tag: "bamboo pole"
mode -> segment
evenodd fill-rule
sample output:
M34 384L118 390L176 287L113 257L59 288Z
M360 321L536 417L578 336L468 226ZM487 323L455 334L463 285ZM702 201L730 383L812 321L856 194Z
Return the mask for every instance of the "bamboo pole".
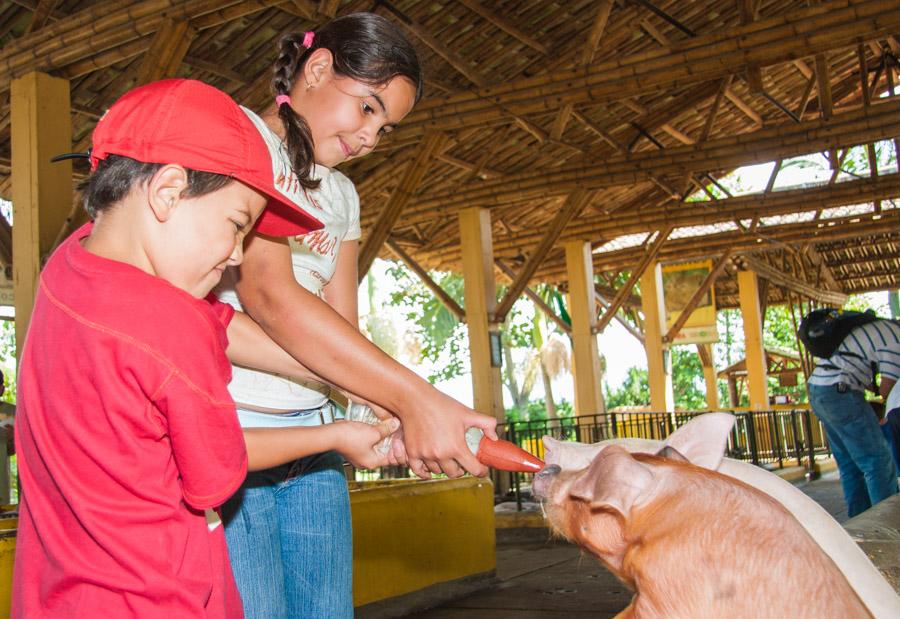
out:
M529 282L532 276L555 243L569 222L580 213L593 197L592 193L582 190L577 190L568 196L566 200L557 213L537 247L532 251L528 260L519 272L495 312L495 318L497 322L503 322L513 305Z
M376 224L370 229L361 249L359 257L359 276L360 282L371 266L394 225L402 213L404 208L423 179L434 156L442 151L443 147L447 140L447 135L439 132L427 134L416 157L393 192L390 199L382 211Z
M661 248L668 238L672 230L670 226L660 230L656 238L633 270L625 284L618 290L604 313L598 320L594 328L595 333L601 333L611 320L644 272L650 263L654 261Z
M833 291L818 289L808 284L794 275L783 271L751 256L745 254L740 257L745 266L752 270L762 277L776 284L810 298L826 304L832 304L839 307L846 303L847 295Z
M764 66L790 61L796 58L856 44L861 37L876 38L900 29L900 13L890 0L837 0L758 21L751 25L723 30L714 34L683 41L669 49L640 53L584 68L538 76L425 102L407 118L402 132L420 132L430 126L449 130L458 126L471 126L499 116L495 106L499 102L515 114L539 113L557 109L565 103L597 103L624 98L659 89L721 78L742 70L749 64Z
M561 237L565 240L578 237L594 239L649 232L670 223L677 228L720 223L735 220L758 219L779 215L814 212L822 209L881 200L900 198L900 175L892 174L872 179L859 179L832 185L748 195L725 199L714 202L689 202L674 207L667 203L661 207L644 207L645 199L636 203L632 208L619 210L614 219L603 213L589 219L582 216L575 225L570 225ZM526 230L518 233L497 237L494 241L495 252L512 251L539 241L540 231ZM457 260L458 252L454 247L439 252L442 259Z
M553 309L538 295L527 286L523 292L541 309L543 313L559 327L564 332L570 334L572 330L571 326L559 317ZM498 268L508 279L510 282L515 281L516 273L500 259L495 259L495 264Z
M768 128L749 134L733 135L699 144L611 157L602 163L535 174L534 170L506 176L503 180L483 182L477 187L434 196L420 201L408 214L413 221L423 216L431 218L437 214L450 213L463 206L475 203L485 207L514 203L536 198L563 194L579 188L596 189L619 185L631 185L662 175L732 168L865 142L891 138L900 133L900 100L887 99L871 106L836 115L828 122L817 120Z
M432 278L427 271L423 268L411 257L392 239L388 238L386 243L390 250L411 270L416 274L419 278L435 295L450 312L461 322L465 322L466 318L464 309L436 282Z

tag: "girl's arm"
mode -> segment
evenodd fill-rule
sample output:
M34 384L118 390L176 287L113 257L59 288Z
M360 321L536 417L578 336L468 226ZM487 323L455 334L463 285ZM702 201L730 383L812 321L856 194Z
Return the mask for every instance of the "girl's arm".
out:
M343 421L311 427L245 428L243 432L248 456L248 471L255 471L268 469L312 454L334 450L341 454L356 467L372 469L389 464L389 458L377 452L374 447L383 439L399 428L399 421L395 418L375 425L357 422Z
M403 423L405 444L411 467L420 476L427 477L429 472L444 472L451 476L460 476L464 469L476 475L484 475L487 468L478 462L466 446L464 435L467 427L480 427L491 438L496 438L494 418L477 413L436 389L426 381L385 354L325 302L297 284L292 272L289 247L285 240L254 234L247 239L237 290L245 310L270 337L302 364L329 382L353 392L397 414Z
M335 271L330 281L324 288L324 298L331 307L351 324L358 327L359 318L358 313L358 256L359 244L357 240L341 242L338 249L338 256Z
M243 312L236 311L227 328L227 334L229 343L226 352L229 360L234 364L300 380L318 380L317 376L310 371L274 342L256 322Z

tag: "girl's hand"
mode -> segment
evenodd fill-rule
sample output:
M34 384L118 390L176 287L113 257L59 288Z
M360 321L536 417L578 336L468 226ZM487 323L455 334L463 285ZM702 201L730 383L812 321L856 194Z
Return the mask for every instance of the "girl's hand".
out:
M400 426L400 421L396 418L392 418L374 425L351 421L338 421L331 425L338 434L335 449L340 453L356 468L373 469L390 464L388 454L383 455L377 451L376 447L379 442L397 430Z
M497 439L495 428L497 422L494 418L478 413L440 392L432 390L427 401L423 401L414 414L407 414L402 417L404 429L404 444L410 467L416 475L424 479L430 478L432 473L444 473L453 478L462 476L466 471L477 476L484 476L488 469L476 459L465 442L465 433L469 427L479 427L489 439Z

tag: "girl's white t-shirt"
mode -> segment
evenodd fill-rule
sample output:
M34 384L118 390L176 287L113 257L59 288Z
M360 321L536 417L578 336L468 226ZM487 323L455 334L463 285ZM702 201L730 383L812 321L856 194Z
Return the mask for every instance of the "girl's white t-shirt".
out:
M313 177L321 180L319 188L309 191L300 186L292 172L276 165L275 182L283 192L302 205L325 225L322 229L289 239L294 277L300 285L321 297L325 286L331 279L335 271L341 243L346 240L355 240L361 237L359 199L353 183L340 172L318 165L314 166ZM233 377L229 390L236 403L282 410L303 410L321 407L328 399L328 387L317 383L306 383L255 370L233 365ZM235 291L236 269L229 267L216 290L220 300L229 304L239 311L242 307ZM277 148L284 150L283 142L256 114L244 108L265 139Z

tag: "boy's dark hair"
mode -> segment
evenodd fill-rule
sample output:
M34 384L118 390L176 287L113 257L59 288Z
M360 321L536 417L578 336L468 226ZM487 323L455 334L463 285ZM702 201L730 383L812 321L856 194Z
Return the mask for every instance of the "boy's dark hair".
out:
M289 95L295 79L310 53L320 48L327 48L334 55L333 68L336 75L350 78L369 85L380 86L399 76L409 79L416 88L415 102L420 99L423 87L423 76L415 49L399 28L386 19L373 13L354 13L334 19L316 31L312 45L308 49L303 46L304 32L287 34L279 41L279 53L274 65L274 76L271 87L275 95ZM288 105L280 105L277 110L285 129L285 143L289 153L293 169L303 187L311 189L318 187L319 181L310 179L314 158L314 145L309 127L305 120Z
M83 206L90 217L95 218L97 214L124 199L133 187L150 179L164 165L141 162L124 156L109 155L106 159L99 161L95 171L78 185ZM181 195L186 198L198 197L211 193L228 185L234 179L224 175L187 169L188 177L188 185Z

